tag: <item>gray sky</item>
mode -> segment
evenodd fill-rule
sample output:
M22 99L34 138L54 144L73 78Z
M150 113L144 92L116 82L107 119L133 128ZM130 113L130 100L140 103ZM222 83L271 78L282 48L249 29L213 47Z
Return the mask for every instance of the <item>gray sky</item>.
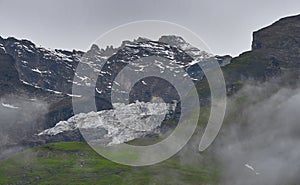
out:
M228 0L147 0L53 0L49 1L33 0L0 0L0 20L1 24L0 35L3 37L13 36L19 38L25 38L30 40L37 44L47 48L76 49L85 50L102 34L117 26L133 21L145 20L160 20L169 21L183 26L198 34L207 44L215 54L229 54L236 56L242 52L250 49L252 37L252 32L269 24L283 17L290 15L300 14L300 0L294 0Z

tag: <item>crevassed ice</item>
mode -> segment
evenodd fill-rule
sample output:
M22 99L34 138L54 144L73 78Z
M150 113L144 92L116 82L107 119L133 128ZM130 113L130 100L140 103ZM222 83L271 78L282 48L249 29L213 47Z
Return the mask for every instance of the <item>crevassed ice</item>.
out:
M170 104L160 103L140 102L138 101L134 103L126 105L123 103L118 103L114 104L115 109L101 111L97 112L81 113L74 116L65 121L61 121L52 128L45 130L37 135L49 135L53 136L64 132L79 129L88 142L94 142L98 144L105 145L119 144L138 138L145 136L146 134L157 133L159 132L159 127L164 119L166 114L171 110L175 109L174 105L170 106Z

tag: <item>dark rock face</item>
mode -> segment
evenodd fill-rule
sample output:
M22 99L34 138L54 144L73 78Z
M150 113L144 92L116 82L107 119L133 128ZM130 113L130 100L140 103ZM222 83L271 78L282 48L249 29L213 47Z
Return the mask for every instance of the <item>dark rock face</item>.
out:
M259 30L253 33L252 50L244 53L237 57L232 59L231 63L223 68L226 82L229 89L236 91L240 88L245 81L249 79L259 81L263 81L280 76L284 72L299 70L300 66L300 15L284 18L265 28ZM232 95L232 92L228 93Z
M48 99L50 103L51 102L54 102L64 97L61 95L57 95L54 93L49 92L44 90L40 88L36 88L30 85L25 84L20 80L19 76L19 72L15 66L16 62L12 56L6 53L2 53L0 56L0 97L13 94L14 95L22 95L30 97L40 97L43 99Z
M288 17L281 19L273 24L265 28L259 30L253 33L253 37L252 48L253 50L260 49L291 49L300 48L300 34L299 36L300 28L300 15L289 17Z
M4 47L7 53L13 57L16 61L15 66L19 73L20 79L26 83L46 89L49 89L66 93L71 93L71 84L74 74L74 69L76 67L83 52L77 51L71 51L55 50L51 51L40 47L36 47L33 43L27 40L18 40L14 38L8 38L6 39L2 39L0 42Z
M102 69L103 73L100 74L100 77L97 82L97 89L100 95L108 100L110 99L111 87L115 78L122 69L130 63L135 60L141 59L137 65L135 65L133 69L129 69L133 72L143 70L144 65L147 65L146 61L141 60L143 57L154 56L158 56L162 58L165 58L177 64L188 72L192 72L191 68L195 71L201 71L200 67L196 64L193 66L188 65L193 61L193 58L187 54L182 50L167 44L151 41L144 41L140 42L128 42L123 44L123 48L119 49L118 52L108 59L106 63ZM159 96L169 103L173 100L178 100L178 97L174 88L174 87L164 80L160 80L159 78L149 77L146 81L137 83L132 90L133 97L132 101L136 100L145 101L150 101L152 96ZM198 79L202 78L203 74L199 74ZM158 69L163 73L164 69ZM174 75L176 70L174 67Z
M75 72L77 66L84 54L84 52L78 51L50 50L40 47L27 40L20 40L13 38L9 38L5 39L1 38L0 43L1 52L9 54L15 61L14 65L18 72L19 79L25 84L51 92L58 94L71 94L72 85L89 87L91 83L91 79L88 78L88 74L83 76L78 76ZM132 42L130 41L124 41L119 48L108 47L105 49L100 49L94 44L87 53L90 58L83 64L84 68L91 69L106 79L97 84L103 93L97 95L97 97L107 99L111 86L112 81L118 72L127 64L131 61L147 56L158 56L175 61L179 65L184 66L185 70L190 74L193 79L199 80L203 77L203 73L197 64L190 65L188 64L195 59L180 48L188 44L181 38L164 36L162 40L168 41L175 46L160 42L156 42L140 38ZM102 64L107 61L108 65L103 68L101 74L100 72L99 64ZM75 76L81 80L73 85L73 79ZM208 53L202 52L204 57L208 57ZM105 106L100 109L105 109L110 108ZM108 68L112 66L112 70Z
M264 54L263 54L265 59L272 61L271 65L276 65L287 68L300 67L300 15L296 15L298 16L293 16L284 18L267 27L257 31L253 33L252 51L256 51L263 50Z
M20 86L21 84L18 77L18 72L14 66L15 62L11 56L7 54L3 53L1 54L0 55L0 66L1 64L0 73L0 82L1 86L0 87L0 91L1 95L2 95L14 92L16 90L17 86Z
M49 106L48 112L45 113L45 122L41 123L36 129L40 131L47 128L52 127L59 121L68 119L69 117L73 116L71 92L74 76L76 76L75 71L79 61L84 53L79 51L48 50L38 46L27 40L19 40L14 38L0 39L0 88L1 92L0 97L12 94L26 96L28 99L37 97L46 102ZM91 57L83 66L99 73L100 79L97 88L103 88L103 94L96 93L96 100L99 110L107 109L111 108L109 96L112 81L120 69L134 59L138 59L145 56L154 55L171 59L177 62L181 65L185 65L194 60L181 49L165 44L142 39L139 39L133 42L128 41L123 43L120 48L107 47L106 49L100 49L94 44L87 53ZM169 101L178 98L175 90L171 85L163 81L157 79L147 80L148 86L141 88L144 84L138 83L132 93L133 100L141 100L150 101L153 95L169 97ZM30 146L39 143L61 140L68 140L71 138L78 140L82 139L79 133L69 133L70 137L66 135L59 136L58 139L40 138L41 142L37 137L21 139ZM75 85L88 87L89 81L85 76L77 77L86 79ZM100 74L99 64L106 61L107 63ZM111 74L109 75L100 75L102 74ZM163 86L167 88L160 88Z

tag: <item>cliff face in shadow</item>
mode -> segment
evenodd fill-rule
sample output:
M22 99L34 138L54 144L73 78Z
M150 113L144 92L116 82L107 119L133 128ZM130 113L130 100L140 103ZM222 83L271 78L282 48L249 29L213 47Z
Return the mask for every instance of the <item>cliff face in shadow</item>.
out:
M288 73L293 73L292 78L297 78L300 65L300 15L288 17L281 19L269 26L254 32L253 35L252 50L245 52L233 59L230 64L224 67L223 70L228 89L229 94L231 94L241 87L248 80L258 81L262 82L282 75Z

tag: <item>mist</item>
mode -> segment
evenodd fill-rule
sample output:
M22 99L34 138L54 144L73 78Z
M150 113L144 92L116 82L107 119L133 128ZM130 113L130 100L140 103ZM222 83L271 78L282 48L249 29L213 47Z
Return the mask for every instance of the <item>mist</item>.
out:
M19 151L23 149L23 146L19 143L25 140L36 134L39 129L43 128L45 121L44 115L47 113L48 108L48 104L42 101L32 97L11 95L8 95L0 98L0 159L12 153Z
M276 185L289 184L299 182L300 164L299 160L300 158L300 121L300 111L299 107L300 103L300 89L298 85L282 85L279 80L275 80L259 84L248 83L236 94L228 99L227 115L221 132L216 142L213 147L222 163L222 176L220 184L231 185L251 185L255 184L260 185Z

